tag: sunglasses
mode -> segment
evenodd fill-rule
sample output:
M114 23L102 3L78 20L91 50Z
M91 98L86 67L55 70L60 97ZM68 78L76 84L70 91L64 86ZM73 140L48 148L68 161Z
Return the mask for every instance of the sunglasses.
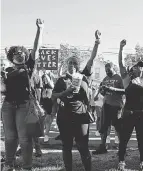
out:
M79 64L75 61L69 61L68 64L71 65L77 65Z

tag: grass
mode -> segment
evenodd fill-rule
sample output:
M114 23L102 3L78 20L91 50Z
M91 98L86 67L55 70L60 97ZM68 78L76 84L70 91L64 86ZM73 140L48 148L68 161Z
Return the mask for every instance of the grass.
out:
M33 154L33 171L58 171L62 170L64 171L64 166L62 158L62 153L58 151L57 153L52 151L51 147L50 149L42 149L43 154L42 157L38 158L36 158ZM92 163L93 171L115 171L117 167L118 163L117 151L111 151L106 154L98 155L93 155L92 158ZM139 170L139 154L138 150L129 149L127 153L128 154L126 157L126 162L128 170L127 171ZM84 169L81 162L80 156L78 152L73 152L73 171L84 171ZM19 171L20 171L21 165L22 165L22 161L21 157L18 157L16 160L16 165L18 166L16 170ZM4 153L4 151L1 152Z

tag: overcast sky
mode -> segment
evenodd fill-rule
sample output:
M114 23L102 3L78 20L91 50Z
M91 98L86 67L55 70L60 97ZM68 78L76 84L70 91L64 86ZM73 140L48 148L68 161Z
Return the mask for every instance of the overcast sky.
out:
M117 55L108 54L103 52L118 52L119 44L122 39L127 39L127 45L125 48L125 52L132 53L136 44L138 43L143 47L143 0L2 0L1 3L2 10L1 15L2 18L1 22L2 26L1 37L2 48L6 46L17 45L32 45L33 43L36 31L36 26L35 24L36 18L42 18L45 22L45 26L43 38L43 44L53 44L53 46L59 46L60 43L68 43L72 45L79 46L93 46L94 42L94 33L97 28L102 32L101 43L99 50L99 53L103 53L105 59L109 59L117 62Z

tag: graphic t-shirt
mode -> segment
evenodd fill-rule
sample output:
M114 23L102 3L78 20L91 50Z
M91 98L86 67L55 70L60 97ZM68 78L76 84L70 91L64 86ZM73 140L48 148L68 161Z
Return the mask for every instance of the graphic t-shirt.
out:
M121 77L117 74L116 74L111 77L107 76L103 79L102 84L103 85L110 87L119 88L123 89L123 85ZM114 92L112 93L106 94L104 98L105 103L106 103L113 106L120 106L120 108L123 104L122 95L121 96L118 92Z

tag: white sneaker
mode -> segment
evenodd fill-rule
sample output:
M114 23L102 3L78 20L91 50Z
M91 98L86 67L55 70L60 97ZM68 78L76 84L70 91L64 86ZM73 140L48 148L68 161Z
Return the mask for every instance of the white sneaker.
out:
M110 136L107 136L106 140L106 144L110 144Z
M124 161L120 161L118 165L118 170L121 171L125 171L125 167L126 165Z
M4 171L14 171L16 170L12 167L4 165L3 169L1 170Z
M140 165L140 170L143 171L143 162L141 162Z
M45 135L44 140L44 142L48 142L49 140L49 139L48 135Z

